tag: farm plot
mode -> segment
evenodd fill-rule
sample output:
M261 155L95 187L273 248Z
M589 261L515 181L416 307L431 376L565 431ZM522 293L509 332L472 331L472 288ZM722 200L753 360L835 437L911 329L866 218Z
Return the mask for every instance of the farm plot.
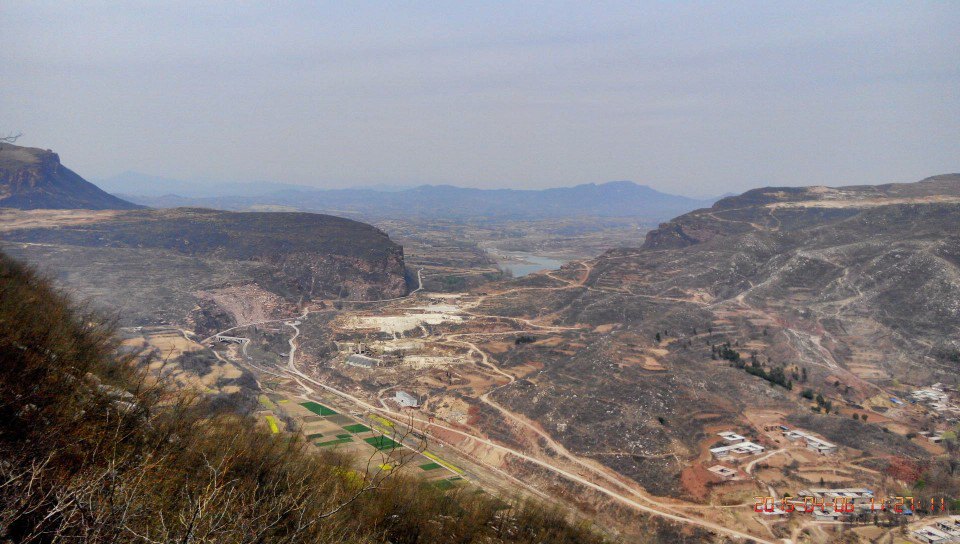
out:
M352 438L350 435L346 435L345 438L339 438L332 440L321 442L317 442L314 444L318 447L331 447L336 446L347 443L352 442Z
M401 444L393 440L386 436L380 435L364 439L364 441L380 451L397 449L401 447Z
M337 415L337 412L321 404L312 401L301 403L301 405L309 410L314 413L320 416L330 416Z
M358 424L347 425L342 428L351 433L358 434L371 431L371 429L365 425L357 423Z

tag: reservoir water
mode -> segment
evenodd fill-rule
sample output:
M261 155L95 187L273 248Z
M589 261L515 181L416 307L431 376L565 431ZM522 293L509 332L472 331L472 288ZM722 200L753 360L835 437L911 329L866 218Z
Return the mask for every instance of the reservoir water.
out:
M505 261L499 263L500 267L511 272L514 278L518 278L536 272L544 270L553 270L558 269L566 262L559 260L550 258L526 253L509 253L511 260Z

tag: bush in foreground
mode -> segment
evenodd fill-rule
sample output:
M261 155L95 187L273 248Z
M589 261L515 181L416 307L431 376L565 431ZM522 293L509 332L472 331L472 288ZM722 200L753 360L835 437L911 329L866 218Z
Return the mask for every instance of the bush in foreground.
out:
M570 523L561 512L522 500L504 502L469 489L444 493L414 478L390 477L371 489L353 469L352 460L332 453L314 454L296 437L271 435L256 429L251 419L231 414L214 414L197 399L156 382L131 359L118 356L111 326L96 315L83 311L30 270L0 253L0 542L17 542L270 543L274 542L429 543L441 542L530 543L599 542L603 540L588 527Z

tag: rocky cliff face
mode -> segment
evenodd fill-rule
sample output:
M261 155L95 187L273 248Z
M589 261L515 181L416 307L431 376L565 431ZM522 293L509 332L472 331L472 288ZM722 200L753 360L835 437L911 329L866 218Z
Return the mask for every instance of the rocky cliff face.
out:
M0 233L0 237L8 242L31 242L60 247L78 253L75 248L95 248L107 268L114 253L118 260L132 252L143 253L168 277L175 277L184 261L230 269L241 275L240 281L251 281L293 303L323 298L369 300L403 296L407 291L402 247L394 242L382 231L359 221L312 213L240 213L188 208L169 210L138 210L100 215L97 221L71 225L67 217L53 228L24 228Z
M369 259L331 254L301 253L270 257L265 260L277 268L284 277L308 298L330 297L352 300L373 300L393 298L403 296L407 291L404 273L404 261L402 247L398 246L375 259Z
M0 207L27 209L133 209L141 207L108 194L62 165L57 154L49 150L16 146L11 144L0 144Z

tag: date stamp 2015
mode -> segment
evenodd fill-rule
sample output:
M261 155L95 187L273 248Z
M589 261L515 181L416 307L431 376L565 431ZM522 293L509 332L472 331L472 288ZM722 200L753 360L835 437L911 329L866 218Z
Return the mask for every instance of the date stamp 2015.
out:
M810 496L790 497L755 496L754 511L758 513L773 513L777 512L788 513L796 512L809 513L829 513L834 512L844 514L858 511L875 512L890 512L898 514L912 514L916 509L919 503L911 496L869 497L869 499L855 500L848 497L835 497L829 500L819 497ZM943 498L938 499L930 498L928 512L947 512L947 501Z

